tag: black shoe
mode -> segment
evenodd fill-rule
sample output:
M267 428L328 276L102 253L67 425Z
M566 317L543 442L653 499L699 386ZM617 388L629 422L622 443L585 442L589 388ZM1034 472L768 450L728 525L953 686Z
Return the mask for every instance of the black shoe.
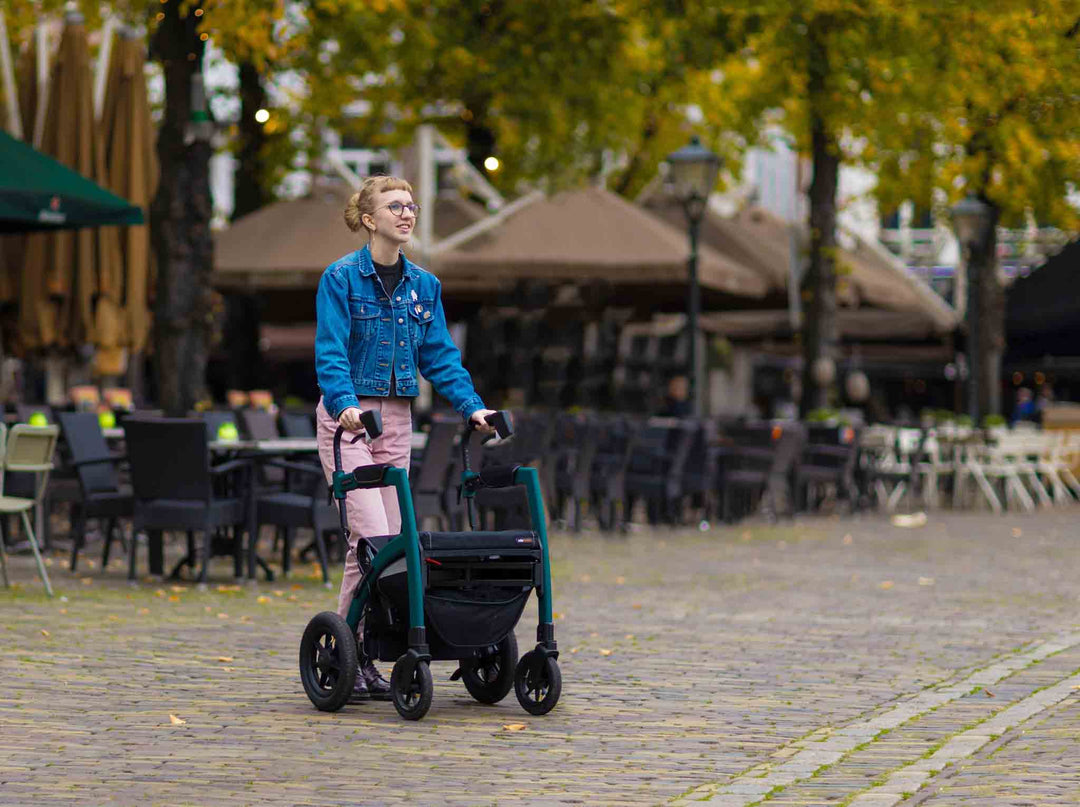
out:
M389 700L391 688L389 683L381 674L370 659L365 659L360 662L357 679L357 686L363 685L371 699L380 700Z
M371 696L364 677L358 668L352 693L349 699L349 703L356 703L362 701L369 700Z

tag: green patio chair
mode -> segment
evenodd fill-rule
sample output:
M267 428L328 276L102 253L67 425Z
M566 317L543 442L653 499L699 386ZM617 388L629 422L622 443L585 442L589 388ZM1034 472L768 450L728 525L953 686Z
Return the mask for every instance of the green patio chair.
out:
M0 514L19 514L48 594L54 596L28 512L41 502L47 486L49 474L53 467L53 458L59 435L59 428L55 426L31 426L24 424L18 424L8 429L0 425L0 451L3 457L3 469L7 471L34 473L36 478L33 498L2 495L2 474L0 474ZM6 554L0 539L0 571L3 575L5 586L10 586L7 570Z

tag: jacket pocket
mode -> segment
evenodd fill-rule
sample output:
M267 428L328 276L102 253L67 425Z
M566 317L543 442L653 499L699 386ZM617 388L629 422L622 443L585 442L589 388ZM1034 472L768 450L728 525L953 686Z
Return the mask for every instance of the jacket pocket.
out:
M430 325L434 319L433 306L435 301L420 299L409 304L408 311L410 318L410 328L414 343L418 347L423 344Z
M377 341L380 316L380 311L377 305L350 298L350 310L351 316L349 357L354 382L371 373L365 373L365 365L372 346Z

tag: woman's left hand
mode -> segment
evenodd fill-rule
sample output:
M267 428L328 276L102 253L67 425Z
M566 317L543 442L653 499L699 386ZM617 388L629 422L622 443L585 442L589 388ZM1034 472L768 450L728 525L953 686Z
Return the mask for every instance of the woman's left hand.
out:
M486 433L494 433L495 427L487 423L485 417L496 414L496 410L485 409L481 409L476 411L470 416L469 420L476 430Z

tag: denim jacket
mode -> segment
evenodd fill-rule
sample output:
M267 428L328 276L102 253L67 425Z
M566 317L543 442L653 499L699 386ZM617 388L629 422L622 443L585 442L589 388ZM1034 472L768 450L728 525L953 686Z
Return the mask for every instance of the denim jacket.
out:
M405 259L402 280L387 298L375 270L368 245L330 264L321 277L317 294L317 326L315 344L316 371L325 409L335 420L347 407L359 407L358 397L388 397L393 368L397 395L412 398L418 394L417 369L466 420L476 410L485 408L462 364L460 352L451 340L441 301L441 284L435 276Z

